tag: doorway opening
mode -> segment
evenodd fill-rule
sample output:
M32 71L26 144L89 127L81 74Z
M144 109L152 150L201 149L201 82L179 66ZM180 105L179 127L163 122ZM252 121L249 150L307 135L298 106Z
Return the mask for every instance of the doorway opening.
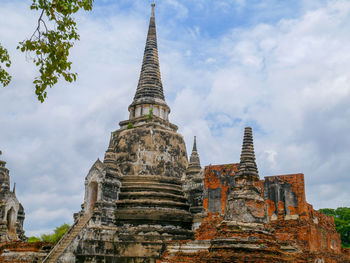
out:
M89 187L88 185L87 200L87 211L90 212L92 211L95 206L97 200L98 192L98 183L96 182L90 182Z
M10 210L8 210L7 215L7 227L9 232L15 232L16 220L16 213L13 207L12 206Z

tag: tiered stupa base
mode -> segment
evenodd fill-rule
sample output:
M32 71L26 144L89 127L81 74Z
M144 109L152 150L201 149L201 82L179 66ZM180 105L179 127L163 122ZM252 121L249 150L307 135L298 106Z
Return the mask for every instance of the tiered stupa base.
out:
M128 175L123 177L121 192L117 202L116 219L116 223L119 229L118 236L116 243L116 254L119 255L121 262L153 262L160 257L165 248L165 242L169 240L185 240L193 238L193 233L191 229L192 216L188 211L189 208L185 201L180 180L172 177L164 176L134 175Z
M273 230L262 223L247 223L231 221L223 221L219 227L217 236L211 241L212 245L210 249L211 258L211 262L279 262L288 262L281 251L272 232Z

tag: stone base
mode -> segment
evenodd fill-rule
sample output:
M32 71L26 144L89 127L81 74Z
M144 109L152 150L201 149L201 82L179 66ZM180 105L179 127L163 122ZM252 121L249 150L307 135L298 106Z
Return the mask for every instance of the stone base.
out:
M47 255L52 245L51 243L40 242L28 243L20 241L14 241L12 242L8 242L0 243L0 262L5 263L30 263L41 262Z
M218 234L212 241L212 245L210 251L212 258L216 260L215 262L288 262L284 255L280 250L279 246L276 242L273 234L273 230L266 225L261 223L247 223L231 221L223 221L218 227Z
M264 201L256 187L252 185L243 185L245 186L234 187L229 195L226 206L225 216L225 220L229 221L246 222L251 222L268 223L268 220L266 210L266 205Z
M124 225L117 234L119 240L115 242L115 251L119 258L135 258L133 259L142 258L159 259L165 250L166 248L166 243L172 240L184 240L193 239L193 232L182 228L182 227L156 225ZM139 261L142 262L149 262L147 261Z

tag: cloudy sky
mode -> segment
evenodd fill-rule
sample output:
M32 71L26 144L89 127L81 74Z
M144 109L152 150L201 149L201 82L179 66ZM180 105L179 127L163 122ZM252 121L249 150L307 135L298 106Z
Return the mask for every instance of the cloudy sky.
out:
M170 121L179 126L179 131L186 139L188 152L191 148L193 136L197 135L202 165L238 162L244 126L250 125L254 128L255 145L260 177L301 172L305 174L307 199L316 209L328 207L350 206L350 1L215 0L157 0L156 15L160 62L165 95L171 110ZM150 0L95 0L94 11L77 16L81 39L72 52L73 70L79 74L77 83L70 84L62 82L48 92L48 99L42 105L36 99L32 82L37 73L31 62L15 48L18 42L32 35L39 14L29 10L30 1L14 0L0 0L0 42L9 49L13 64L10 71L13 76L12 84L0 90L0 147L11 173L11 183L17 182L17 194L26 211L25 229L27 235L40 235L65 222L72 223L72 213L79 211L83 199L85 175L97 158L102 159L108 144L110 133L119 127L118 122L128 118L127 106L131 103L138 81L150 12Z

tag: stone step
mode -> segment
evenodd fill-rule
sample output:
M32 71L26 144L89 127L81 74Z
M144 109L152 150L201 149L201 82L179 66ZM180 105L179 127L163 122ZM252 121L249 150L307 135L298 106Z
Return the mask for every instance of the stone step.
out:
M172 187L167 187L159 185L148 185L144 184L146 185L122 185L122 186L120 190L122 192L139 192L146 191L150 192L152 191L159 192L170 193L174 194L183 195L183 193L182 189L180 189Z
M180 179L175 177L164 176L146 175L126 175L122 177L122 182L155 182L173 184L178 185L182 185L182 183Z
M174 208L180 208L187 210L189 209L189 205L187 203L168 200L158 200L145 198L143 199L137 200L131 199L121 200L117 200L116 203L118 208L129 207L155 207Z
M182 195L180 195L169 193L155 192L141 191L139 192L121 192L119 195L119 200L129 199L130 200L140 199L142 198L153 199L160 200L158 199L166 200L170 200L186 202L188 200Z
M127 182L123 181L122 183L122 187L125 186L159 186L171 188L182 190L182 185L175 184L169 183L160 182L156 181L147 181L131 182Z
M79 233L83 227L84 227L91 217L91 214L85 214L84 216L80 218L78 222L71 227L68 231L66 235L64 235L60 241L56 245L49 254L43 261L42 263L52 263L56 262L59 257L65 250L73 240Z
M188 232L179 234L169 232L169 234L157 235L155 233L151 235L136 235L138 236L132 235L123 235L125 234L118 235L118 240L122 243L126 244L127 243L136 243L140 242L143 243L150 242L169 241L174 239L175 240L188 240L192 238L193 238L193 232L189 231Z
M116 220L117 224L122 224L127 221L140 225L141 224L149 224L153 222L154 224L175 225L192 224L192 214L186 209L173 208L155 207L125 207L123 208L118 208L118 209L115 215Z

